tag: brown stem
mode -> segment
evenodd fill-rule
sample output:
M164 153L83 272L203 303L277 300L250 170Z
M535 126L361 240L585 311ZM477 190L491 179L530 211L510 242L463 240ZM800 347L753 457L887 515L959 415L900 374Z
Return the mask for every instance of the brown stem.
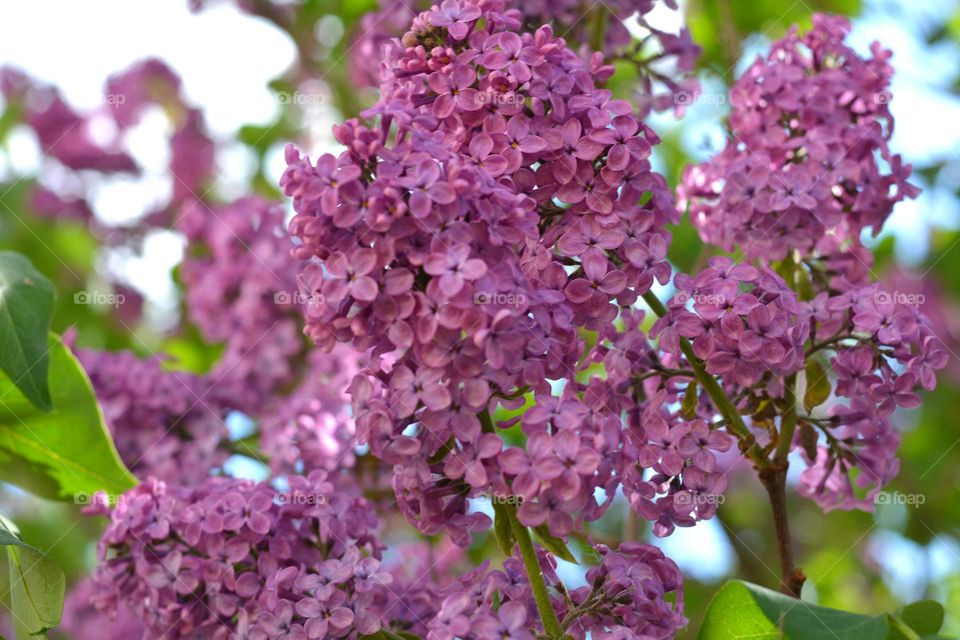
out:
M767 491L772 509L781 571L781 591L796 598L800 597L801 590L806 578L803 570L795 566L792 552L786 501L786 482L787 468L785 464L773 466L760 470L760 478Z

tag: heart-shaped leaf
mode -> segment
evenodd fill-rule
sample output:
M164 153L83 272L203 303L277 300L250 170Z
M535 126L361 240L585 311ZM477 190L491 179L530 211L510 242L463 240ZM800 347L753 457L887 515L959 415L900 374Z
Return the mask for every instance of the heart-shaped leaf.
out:
M112 495L119 494L135 486L136 480L121 462L104 424L103 417L89 381L76 359L56 336L50 336L51 395L55 409L50 412L39 411L7 376L0 374L0 480L6 481L46 498L82 502L95 492L102 491Z
M738 637L766 638L789 640L835 640L839 638L855 638L859 640L898 640L911 637L915 638L937 633L943 621L942 607L935 602L925 601L911 605L891 615L872 616L833 609L813 604L743 581L728 581L715 595L709 606L698 636L698 640L725 640Z

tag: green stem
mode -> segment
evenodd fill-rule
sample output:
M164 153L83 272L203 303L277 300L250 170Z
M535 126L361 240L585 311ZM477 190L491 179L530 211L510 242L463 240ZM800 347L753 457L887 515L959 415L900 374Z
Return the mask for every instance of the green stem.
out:
M786 411L783 415L781 422L781 427L775 455L774 462L778 464L786 464L797 422L798 417L797 408L797 401L795 388L796 382L796 374L791 374L785 379L784 400L787 406Z
M714 377L706 371L704 363L693 352L692 347L687 339L681 337L679 342L681 350L690 364L696 378L702 387L707 393L718 410L727 422L728 428L738 439L741 444L741 448L758 469L768 466L769 462L762 452L738 411ZM644 299L658 316L662 317L667 314L667 310L657 297L650 291L642 295Z
M594 7L595 15L594 13L593 20L590 45L593 51L598 52L602 52L604 48L605 35L607 23L607 15L604 6L602 2L598 2Z
M506 505L506 510L509 516L511 525L520 548L522 558L532 589L537 608L546 634L550 639L559 639L563 637L563 632L558 618L549 597L541 568L528 529L517 518L515 505Z
M909 640L921 640L921 637L916 632L901 621L892 615L888 615L888 619L893 627L906 638Z

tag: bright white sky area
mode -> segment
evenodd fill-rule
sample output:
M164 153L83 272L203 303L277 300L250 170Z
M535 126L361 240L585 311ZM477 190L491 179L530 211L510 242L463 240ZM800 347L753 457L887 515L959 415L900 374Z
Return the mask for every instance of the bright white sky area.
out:
M203 106L211 131L226 138L242 125L270 123L280 107L265 83L283 72L293 59L294 47L286 36L268 23L239 13L230 3L220 3L199 14L189 13L186 0L0 0L0 66L13 65L44 81L58 85L70 104L83 109L103 105L104 79L140 59L153 56L166 60L182 78L189 102ZM896 51L892 109L898 122L893 146L911 162L923 164L935 159L956 158L960 143L960 102L942 90L957 76L960 54L955 44L933 49L918 34L956 9L954 2L906 0L865 0L864 16L855 20L853 42L864 53L874 39ZM131 140L135 157L149 170L143 180L118 179L100 188L93 201L98 214L108 220L126 220L149 208L169 187L161 178L166 158L162 118L147 118ZM931 225L955 227L960 220L957 199L950 193L960 182L956 173L931 186L919 200L900 204L887 227L898 236L899 257L912 262L922 257ZM693 529L682 529L660 544L690 575L719 581L735 563L729 544L718 523L709 520ZM875 541L893 585L901 592L915 584L924 566L937 566L939 571L958 570L957 542L940 540L924 550L891 531ZM145 290L169 295L169 267L179 259L178 240L168 235L153 239L143 258L125 263L129 277ZM723 140L718 126L725 109L698 103L683 119L684 143L697 158L708 157L703 140ZM11 173L31 173L38 160L35 143L21 131L11 142L11 156L0 155L0 181ZM222 173L238 175L250 170L250 162L242 149L230 149L217 159ZM318 110L314 132L328 130L333 118L328 110ZM761 51L766 43L758 40L747 47L751 55ZM283 162L278 157L269 173L278 178ZM656 128L670 128L669 120L657 119ZM907 599L921 594L901 593ZM665 11L667 22L676 17Z

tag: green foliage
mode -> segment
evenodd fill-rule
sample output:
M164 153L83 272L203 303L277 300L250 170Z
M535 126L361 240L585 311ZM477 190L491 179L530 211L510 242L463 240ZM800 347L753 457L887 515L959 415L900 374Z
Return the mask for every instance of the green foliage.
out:
M11 525L0 518L0 544L6 546L9 565L11 602L10 610L17 639L24 640L30 638L47 638L46 632L59 624L65 595L65 575L44 553L22 541Z
M755 34L771 39L781 37L791 25L797 24L802 28L810 27L812 14L816 12L826 12L853 16L860 12L860 0L811 0L793 3L776 0L752 0L748 2L739 2L728 0L692 0L687 11L687 21L694 41L704 49L700 64L721 74L723 79L729 80L740 54L739 48L743 38Z
M827 372L823 365L816 360L812 358L805 363L805 373L806 387L803 398L804 407L808 413L818 406L827 401L831 394L832 388Z
M699 640L728 640L732 638L765 638L789 640L834 640L839 639L876 640L917 640L921 637L937 637L943 620L943 609L938 603L931 601L917 602L894 613L871 616L822 607L746 582L734 580L724 584L711 601L698 636Z
M497 543L502 554L509 557L513 554L516 544L516 538L511 525L509 515L507 512L508 506L494 499L492 503L495 516L494 519L494 530Z
M49 361L47 350L47 337L50 327L55 295L54 287L48 279L36 270L28 259L17 253L0 251L0 368L19 390L33 405L46 411L52 408L47 376Z
M50 337L50 384L54 410L48 413L38 409L16 388L7 376L0 377L0 480L15 484L45 498L74 500L102 490L115 496L134 486L137 482L120 460L105 427L103 417L89 381L76 359L55 335Z
M534 533L539 543L551 553L557 557L572 563L577 564L576 559L563 540L551 534L547 525L544 524L533 528Z

